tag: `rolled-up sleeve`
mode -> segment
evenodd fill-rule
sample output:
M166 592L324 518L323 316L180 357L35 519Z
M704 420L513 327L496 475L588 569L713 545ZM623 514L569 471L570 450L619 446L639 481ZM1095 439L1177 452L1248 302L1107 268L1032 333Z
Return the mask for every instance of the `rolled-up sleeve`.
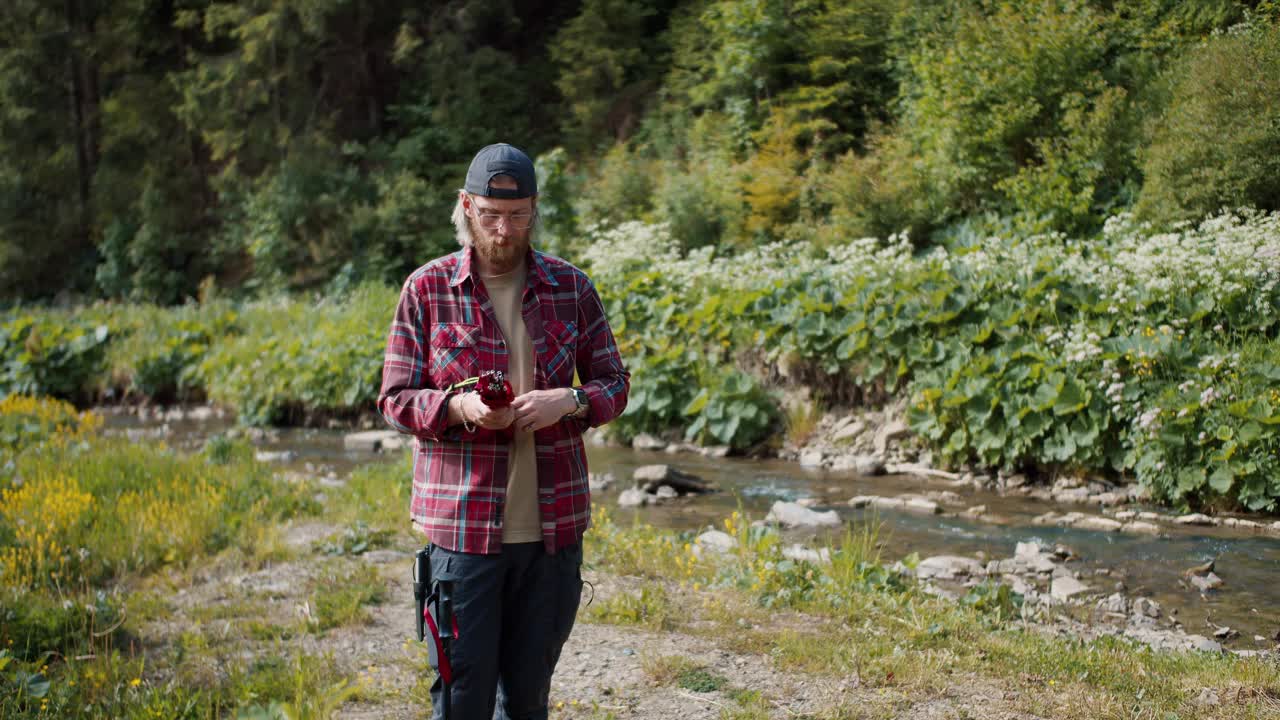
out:
M423 307L412 278L403 287L387 339L381 387L377 403L378 410L388 424L400 432L435 440L443 438L447 427L447 393L431 387L428 371L430 359L423 318Z
M576 368L584 390L588 395L590 406L586 424L595 427L610 422L625 410L628 398L630 373L625 368L599 296L593 284L588 279L579 287L578 304L579 323L583 340L577 346Z

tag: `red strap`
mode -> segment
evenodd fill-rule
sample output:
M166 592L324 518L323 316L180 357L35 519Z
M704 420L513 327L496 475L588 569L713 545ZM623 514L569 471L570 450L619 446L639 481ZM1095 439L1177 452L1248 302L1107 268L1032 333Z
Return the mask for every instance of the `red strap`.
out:
M452 683L452 668L448 657L444 650L436 622L428 610L424 609L424 618L428 626L437 651L438 665L438 669L442 679L446 685ZM454 630L454 636L457 636L456 616L453 620Z

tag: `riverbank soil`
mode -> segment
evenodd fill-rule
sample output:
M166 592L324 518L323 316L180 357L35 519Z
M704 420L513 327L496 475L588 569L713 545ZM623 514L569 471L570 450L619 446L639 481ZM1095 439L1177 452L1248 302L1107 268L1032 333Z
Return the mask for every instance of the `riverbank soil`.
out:
M998 640L985 639L980 653L958 652L942 638L957 629L919 626L927 616L839 618L765 609L742 593L615 574L606 567L586 566L584 605L553 682L553 718L897 718L923 720L970 718L1115 718L1119 717L1280 718L1280 672L1266 660L1219 657L1226 674L1201 660L1182 666L1187 655L1168 654L1162 665L1185 671L1145 680L1138 674L1091 677L1097 666L1084 661L1074 644L1015 631ZM416 538L404 532L361 547L346 527L311 517L281 529L273 559L267 562L226 554L197 569L161 573L133 589L130 602L139 644L150 657L151 682L214 683L230 669L250 662L256 667L284 657L320 657L334 680L328 692L333 716L344 718L427 718L431 673L423 646L415 641L410 569ZM1009 649L1021 641L1045 648L1033 663ZM1175 715L1152 714L1171 694L1179 698ZM1043 671L1061 663L1080 663L1076 672ZM937 633L938 643L919 643L920 634Z

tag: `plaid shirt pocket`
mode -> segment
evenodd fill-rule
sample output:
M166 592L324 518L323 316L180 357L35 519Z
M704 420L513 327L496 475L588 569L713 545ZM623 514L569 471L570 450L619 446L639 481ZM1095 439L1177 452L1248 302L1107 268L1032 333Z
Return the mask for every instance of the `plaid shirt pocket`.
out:
M544 332L546 337L545 356L548 382L550 387L566 387L572 383L575 367L575 356L578 340L576 323L571 321L549 320L544 322Z
M461 323L437 323L432 325L430 340L431 367L430 374L434 387L445 388L454 383L479 375L479 358L477 344L480 334L480 326Z

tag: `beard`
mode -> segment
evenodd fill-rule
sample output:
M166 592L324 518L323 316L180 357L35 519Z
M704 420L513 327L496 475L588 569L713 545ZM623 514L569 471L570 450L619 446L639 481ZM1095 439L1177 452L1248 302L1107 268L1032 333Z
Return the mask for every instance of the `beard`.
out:
M524 261L531 244L532 228L511 233L500 241L496 231L488 232L472 219L467 218L474 251L495 274L502 274L515 269Z

